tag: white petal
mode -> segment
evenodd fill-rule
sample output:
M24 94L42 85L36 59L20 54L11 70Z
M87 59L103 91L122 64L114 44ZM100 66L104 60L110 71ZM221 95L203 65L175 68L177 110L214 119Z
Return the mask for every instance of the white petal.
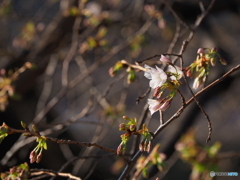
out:
M158 79L153 79L149 82L149 86L154 89L158 87L160 83Z
M147 71L145 71L144 76L148 79L152 79L151 72L154 68L151 67L145 64L144 67L145 68L149 70Z
M156 70L160 73L164 73L164 71L160 68L157 66L156 65Z
M157 111L155 111L149 107L150 114L152 115Z
M149 71L145 71L144 74L144 76L148 79L152 79L151 73Z
M152 99L148 99L149 108L151 115L157 111L159 110L160 106L160 102L157 100Z
M149 69L149 71L146 71L144 74L145 77L152 80L149 82L149 86L154 89L158 87L163 85L166 81L167 80L167 76L165 72L163 70L156 66L156 69L151 67L147 65L145 65L145 68Z
M150 107L155 106L159 104L159 101L152 99L148 99L148 103Z
M199 78L196 78L194 81L193 85L193 89L195 89L195 90L199 88L200 84L199 82Z
M152 70L151 69L153 68L151 67L146 64L144 64L144 68Z
M176 77L174 76L170 76L170 78L171 80L178 80L182 78L183 74L183 73L180 67L176 66L174 67L170 65L169 67L168 65L168 72L175 73L173 74L178 74L178 78L176 79Z

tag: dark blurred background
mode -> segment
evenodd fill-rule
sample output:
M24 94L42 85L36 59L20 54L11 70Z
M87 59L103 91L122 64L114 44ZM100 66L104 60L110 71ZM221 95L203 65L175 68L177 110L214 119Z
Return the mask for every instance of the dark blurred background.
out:
M139 119L146 101L146 97L136 106L136 99L146 92L149 83L142 72L137 73L137 80L131 84L127 84L126 77L116 80L125 73L123 71L111 78L107 71L118 61L124 59L131 63L164 53L179 53L183 41L191 32L181 25L180 30L180 35L175 44L171 43L178 29L177 22L165 1L151 0L99 0L86 2L70 0L41 0L37 1L27 0L2 0L0 6L0 69L15 70L23 66L25 62L32 62L36 68L22 72L12 84L17 98L8 98L8 103L2 105L3 109L0 113L0 121L14 128L21 128L20 121L30 124L34 123L41 132L48 136L87 142L94 142L115 150L120 142L121 133L118 129L118 124L124 122L122 115ZM219 63L211 69L207 84L218 78L239 63L240 35L240 0L216 0L212 8L195 32L183 55L185 67L196 59L198 47L204 47L208 48L217 47L219 54L227 61L228 65L224 66ZM235 72L223 81L200 96L199 100L210 117L213 129L212 138L209 146L218 141L222 144L221 153L240 152L239 138L240 134L240 98L239 94L240 86L240 72ZM38 168L51 169L57 171L69 160L77 156L83 158L72 163L64 171L86 179L112 180L118 178L125 164L122 159L94 147L57 144L49 141L47 151L44 151L42 161L38 164L30 164L30 168ZM194 129L197 142L202 146L206 146L205 142L208 132L207 121L194 101L183 113L179 118L172 123L154 140L153 144L161 143L160 151L166 154L168 160L169 168L167 172L159 172L153 168L149 170L150 174L149 179L160 177L165 180L170 179L189 179L191 171L190 165L179 159L175 150L175 145L181 136L190 128ZM0 172L7 171L10 167L29 161L29 154L37 144L32 140L21 138L19 134L14 134L4 139L0 146ZM190 27L194 24L201 11L198 0L169 0L168 4L181 20ZM221 172L240 172L240 160L238 156L234 156L218 161ZM176 98L169 109L164 114L165 121L172 116L181 105L180 98ZM155 131L159 124L159 116L155 113L147 122L151 131ZM158 18L149 16L145 8L151 4L159 14ZM187 99L192 97L184 82L180 90ZM94 103L87 114L82 117L80 113L87 107L89 100ZM158 64L158 57L147 62L149 65ZM65 84L63 73L67 72L69 84ZM207 8L209 1L202 0L202 6ZM57 124L64 124L59 130ZM194 80L188 79L191 86Z

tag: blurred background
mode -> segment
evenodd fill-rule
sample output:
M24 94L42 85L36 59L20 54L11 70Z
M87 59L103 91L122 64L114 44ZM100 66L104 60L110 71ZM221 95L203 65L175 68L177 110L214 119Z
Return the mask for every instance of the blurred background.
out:
M17 129L21 128L20 120L28 124L34 124L43 135L63 139L69 139L84 142L94 142L108 148L116 150L121 141L120 135L124 133L118 130L118 125L126 121L121 117L125 115L131 118L141 118L148 97L143 98L137 105L136 100L148 90L149 82L140 71L136 73L137 77L133 83L127 83L127 73L124 69L111 78L108 71L117 62L123 59L131 63L164 53L179 53L183 41L189 37L190 31L203 9L207 9L209 0L171 0L166 2L162 0L95 0L90 1L64 0L41 0L37 1L27 0L0 0L0 71L1 76L0 121L5 123L9 126ZM208 125L206 119L195 102L186 108L181 116L164 129L153 142L153 146L160 142L160 152L165 154L167 167L165 171L160 171L153 165L148 170L148 178L144 178L140 175L137 179L170 179L205 179L210 178L208 174L204 176L194 175L194 164L183 158L177 147L191 145L199 148L192 151L198 152L220 142L221 147L215 164L220 172L240 172L240 146L239 142L240 132L240 98L239 94L240 86L240 72L235 72L221 82L204 93L198 98L211 120L213 130L210 144L205 142L208 134ZM240 52L240 0L216 0L212 8L197 28L183 55L184 67L188 66L197 58L197 51L199 47L209 48L216 47L220 55L226 60L228 65L224 66L217 62L216 66L212 67L206 84L209 84L234 67L239 64ZM48 150L43 152L43 160L39 163L29 164L30 168L48 169L59 171L65 163L70 162L63 171L88 180L117 180L126 164L122 158L94 147L59 144L48 141ZM10 167L29 161L29 154L37 144L33 138L23 138L18 134L14 134L4 139L0 146L0 172L8 171ZM163 113L165 121L173 115L181 106L180 98L176 97L172 103L170 108ZM159 114L155 113L151 118L149 114L144 120L149 127L150 131L154 132L159 125ZM191 95L183 80L180 89L187 101ZM134 141L130 140L126 153L131 157L134 147ZM3 77L12 77L13 72L19 72L16 78L9 79L6 91ZM152 66L160 63L157 57L145 62ZM191 142L179 141L186 132ZM26 62L32 63L33 68L26 68L20 73L21 68L26 66ZM197 160L200 153L193 153ZM194 80L188 79L191 86ZM43 180L51 177L42 176ZM58 177L56 179L67 179Z

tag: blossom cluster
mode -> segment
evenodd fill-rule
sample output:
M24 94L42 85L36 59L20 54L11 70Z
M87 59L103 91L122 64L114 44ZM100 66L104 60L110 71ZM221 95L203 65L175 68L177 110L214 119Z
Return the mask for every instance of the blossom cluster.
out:
M119 130L122 131L126 131L126 133L125 133L120 136L121 138L121 142L117 149L117 154L120 154L125 152L126 147L127 143L132 135L140 135L144 138L143 139L142 143L139 144L139 150L141 151L145 151L150 152L151 146L152 135L148 128L146 124L144 124L141 126L143 127L138 130L136 129L137 125L137 119L135 118L132 119L126 116L123 116L123 119L127 120L129 122L125 123L121 123L119 126Z
M154 68L147 65L144 66L146 70L144 74L144 76L148 79L150 79L149 85L152 89L156 89L153 95L156 99L148 99L149 109L151 113L151 115L157 111L164 111L170 107L172 99L174 98L177 92L178 87L180 86L180 82L179 81L183 75L183 73L180 67L176 66L172 63L170 59L163 55L161 55L160 61L164 64L168 65L168 67L166 71L163 70L157 66ZM165 89L168 89L170 92L168 96L161 99L160 99Z
M217 49L214 47L210 49L208 48L199 48L197 52L198 55L197 56L196 60L189 66L185 68L186 74L187 77L194 78L193 89L198 89L202 87L206 81L207 77L209 74L210 70L210 66L215 66L216 64L217 59L219 59L220 63L224 65L226 65L227 64L225 60L222 58L220 56L217 52Z

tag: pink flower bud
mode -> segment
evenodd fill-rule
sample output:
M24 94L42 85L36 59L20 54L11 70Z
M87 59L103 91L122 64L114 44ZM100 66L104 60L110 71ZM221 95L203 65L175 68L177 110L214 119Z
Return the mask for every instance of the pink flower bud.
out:
M170 107L172 99L170 100L168 100L163 103L159 109L159 110L164 111Z
M125 124L123 123L122 122L119 126L119 130L123 131L126 130Z
M15 166L11 168L9 172L11 173L11 174L16 172L17 167Z
M186 71L186 76L188 77L192 77L192 74L190 69Z
M161 89L161 87L157 87L154 92L153 96L155 97L158 96L159 93Z
M39 163L41 161L42 157L42 153L40 153L37 155L36 162L37 163Z
M137 127L133 124L131 124L129 128L131 130L129 131L134 131L136 128Z
M149 109L151 113L151 115L157 111L160 111L158 110L164 111L170 107L171 103L171 100L173 99L168 100L164 99L160 100L148 99Z
M33 151L35 150L31 151L29 158L30 159L30 163L34 163L36 161L37 155L35 151Z
M161 58L159 60L164 64L172 64L171 60L165 56L163 55L161 55Z
M151 113L151 115L160 109L161 106L163 102L163 100L160 100L148 99L149 109Z
M197 52L197 54L203 54L204 53L204 49L203 48L199 48Z
M214 46L211 50L212 53L216 52L215 53L217 52L217 48L215 47Z
M160 157L162 161L166 159L167 158L166 154L162 153L159 153L159 157Z
M123 146L122 143L118 146L117 151L118 156L120 154L121 154Z

